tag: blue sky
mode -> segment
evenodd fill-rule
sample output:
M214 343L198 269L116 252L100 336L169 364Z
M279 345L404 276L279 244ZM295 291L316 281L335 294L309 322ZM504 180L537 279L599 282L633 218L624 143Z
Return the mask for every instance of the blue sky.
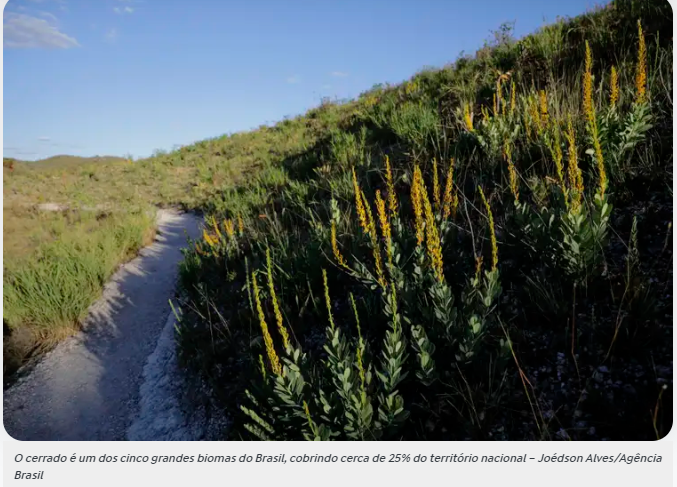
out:
M519 37L560 16L574 16L604 1L498 0L333 0L9 0L3 14L3 155L31 161L57 154L149 156L155 149L171 150L175 146L255 127L306 111L319 103L322 97L352 98L379 82L402 82L425 66L441 66L456 59L461 51L472 54L504 21L515 21L515 34Z

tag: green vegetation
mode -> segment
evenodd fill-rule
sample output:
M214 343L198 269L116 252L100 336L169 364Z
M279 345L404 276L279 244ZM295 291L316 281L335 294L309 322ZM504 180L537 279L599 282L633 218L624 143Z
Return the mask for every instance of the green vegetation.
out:
M38 262L42 246L7 245L8 214L25 223L26 207L45 201L81 208L98 204L125 209L120 218L142 214L151 205L176 205L204 212L207 224L202 239L191 243L181 268L183 314L177 332L182 362L201 373L234 423L223 438L300 439L653 439L665 436L672 425L672 81L672 11L665 1L620 0L605 8L551 25L519 41L505 25L473 58L463 57L444 69L423 71L399 86L377 86L348 103L324 103L304 115L253 131L212 139L143 160L36 170L5 168L5 314L8 308L8 247ZM17 315L16 328L36 321L36 309ZM62 318L54 309L41 323L44 330ZM12 238L30 240L30 224ZM131 232L117 242L138 242ZM29 271L28 284L43 271ZM63 231L52 238L62 243ZM15 269L34 269L22 263Z
M223 438L298 439L653 439L663 437L671 427L671 278L672 73L671 10L666 3L621 1L572 20L563 20L517 42L505 26L473 59L464 57L448 68L424 71L400 86L379 86L346 104L325 104L302 117L232 138L222 151L230 155L257 150L275 134L303 141L278 154L274 145L255 173L237 185L219 189L206 200L207 223L202 240L193 243L182 266L183 314L178 332L182 360L205 375L234 424ZM325 127L307 138L309 125Z

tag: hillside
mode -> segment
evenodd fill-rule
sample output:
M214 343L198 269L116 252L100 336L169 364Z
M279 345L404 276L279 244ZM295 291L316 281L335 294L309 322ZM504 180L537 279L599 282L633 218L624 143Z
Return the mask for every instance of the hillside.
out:
M127 259L147 239L152 225L144 215L155 206L178 206L203 213L208 223L201 239L192 243L181 267L182 296L176 304L185 312L177 333L182 365L200 375L212 389L216 403L233 421L222 438L463 440L468 439L655 439L665 436L672 426L672 12L668 2L623 0L573 19L561 20L517 41L505 25L476 53L443 68L422 71L400 86L380 85L345 103L324 103L305 114L251 131L215 138L132 163L123 160L50 167L42 171L4 171L5 241L5 315L15 335L28 334L31 347L7 344L21 362L38 343L47 346L74 327L115 264ZM68 291L89 283L93 292L69 306L44 312L45 303L64 302L71 294L54 295L56 267L63 265L70 273ZM74 210L49 216L31 209L38 202L56 202L74 208L103 203L127 210L119 215ZM106 267L84 276L76 264L81 256L111 255Z
M220 158L237 162L256 154L257 172L235 187L215 181L221 166L203 168L208 227L182 266L185 317L178 334L184 363L202 373L233 423L223 438L298 439L615 439L655 439L664 436L672 425L672 85L672 13L668 3L621 1L577 18L562 20L518 41L504 28L480 51L445 68L421 72L400 86L379 86L346 104L327 104L276 126L187 148L155 160L169 165Z

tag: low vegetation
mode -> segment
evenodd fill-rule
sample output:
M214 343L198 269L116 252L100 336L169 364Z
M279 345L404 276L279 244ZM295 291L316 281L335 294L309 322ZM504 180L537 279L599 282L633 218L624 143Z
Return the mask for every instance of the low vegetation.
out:
M672 215L672 13L666 3L621 1L574 19L560 21L518 42L505 26L473 59L463 58L445 69L424 71L400 86L378 86L352 102L323 105L302 117L245 135L253 145L278 134L295 139L312 123L326 126L313 145L297 144L295 151L271 155L252 178L212 194L204 206L207 224L202 239L192 243L182 266L183 312L178 334L183 363L200 371L215 390L220 407L233 419L223 438L296 439L657 439L671 429L672 373L671 223Z

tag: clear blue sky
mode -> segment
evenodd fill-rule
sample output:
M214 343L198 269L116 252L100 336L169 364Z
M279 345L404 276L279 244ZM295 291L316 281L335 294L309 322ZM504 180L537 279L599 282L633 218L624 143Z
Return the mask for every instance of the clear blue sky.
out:
M605 0L572 0L557 2L550 0L469 0L331 0L9 0L3 12L3 74L4 156L32 160L58 154L148 156L156 149L171 150L174 146L255 127L306 111L320 102L321 97L352 98L380 82L400 83L425 66L441 66L456 59L461 51L472 54L504 21L515 21L515 34L519 37L560 16L574 16Z

